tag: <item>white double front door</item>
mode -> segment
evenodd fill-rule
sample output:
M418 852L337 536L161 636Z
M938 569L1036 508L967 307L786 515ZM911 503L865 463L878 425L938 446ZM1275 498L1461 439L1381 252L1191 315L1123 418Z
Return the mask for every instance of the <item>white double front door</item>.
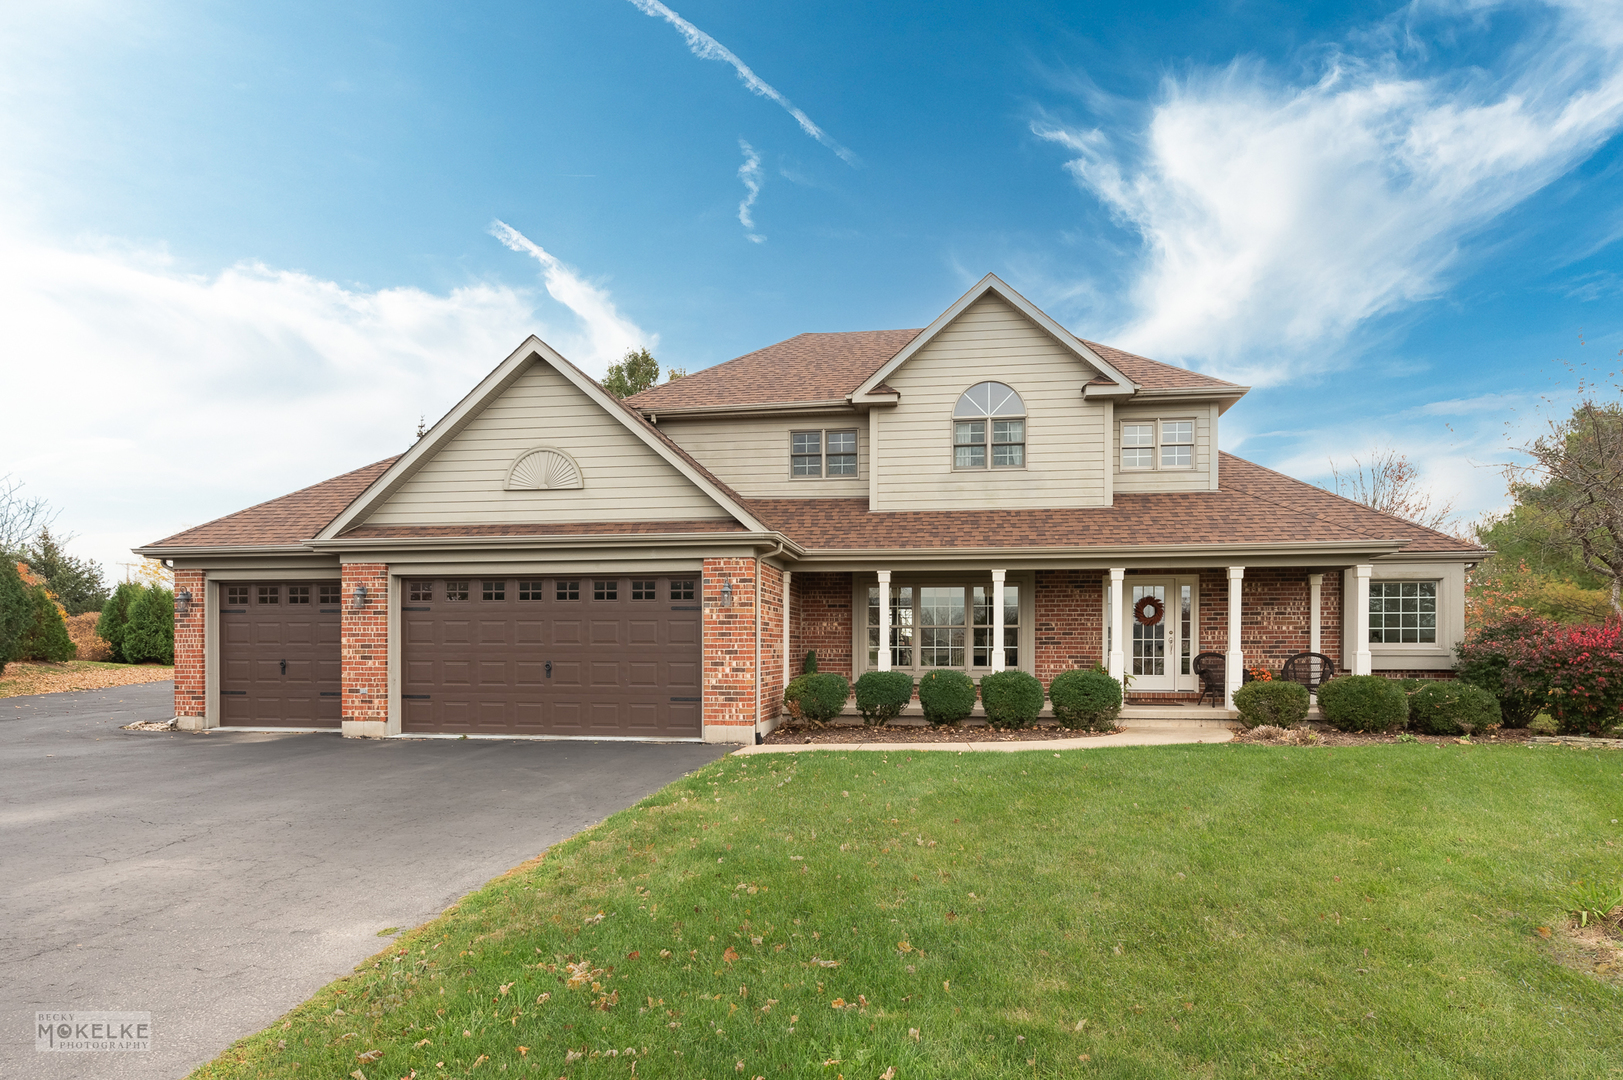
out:
M1156 578L1133 575L1124 579L1124 620L1126 627L1126 672L1131 678L1129 689L1135 691L1178 691L1199 689L1198 677L1191 672L1191 660L1198 652L1198 577Z

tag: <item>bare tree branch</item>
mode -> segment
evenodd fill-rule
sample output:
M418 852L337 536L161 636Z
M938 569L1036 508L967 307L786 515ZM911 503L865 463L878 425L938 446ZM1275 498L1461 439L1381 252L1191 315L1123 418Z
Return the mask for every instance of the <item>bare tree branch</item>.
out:
M8 557L16 557L46 528L55 520L60 512L51 509L45 499L38 497L24 497L21 493L26 484L9 474L0 477L0 553Z
M1454 516L1454 503L1452 499L1437 503L1429 490L1421 486L1418 472L1404 455L1389 448L1372 453L1367 463L1354 456L1350 470L1343 472L1332 459L1330 463L1337 493L1362 504L1433 530L1450 531Z

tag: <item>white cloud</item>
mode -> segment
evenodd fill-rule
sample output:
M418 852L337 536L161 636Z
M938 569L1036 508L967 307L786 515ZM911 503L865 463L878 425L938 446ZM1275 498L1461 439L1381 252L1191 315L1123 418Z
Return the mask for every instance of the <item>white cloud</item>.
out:
M752 209L759 196L762 185L761 158L747 141L740 139L739 144L745 160L738 170L737 175L746 188L746 197L739 203L738 218L746 230L746 238L755 243L763 243L766 238L754 231L756 227L752 215Z
M837 142L775 88L763 80L735 54L658 0L629 0L632 4L649 16L663 19L677 29L686 41L692 53L700 58L720 61L733 67L742 83L753 92L778 104L794 118L805 133L829 149L849 164L854 166L860 163L855 154Z
M545 288L553 298L577 315L586 336L582 348L573 353L565 352L567 358L596 377L602 377L609 365L619 361L627 351L645 347L652 349L658 342L658 335L648 333L620 314L606 291L589 283L575 270L560 261L506 223L496 220L490 226L490 233L513 251L530 255L543 266Z
M101 245L75 247L14 235L0 228L0 324L6 327L7 416L0 426L0 466L63 512L58 527L80 535L71 549L110 565L133 559L128 548L401 451L409 446L420 413L433 422L531 332L599 375L620 340L651 340L615 313L605 294L584 284L562 265L547 269L547 289L580 317L580 329L566 312L549 326L539 291L480 281L440 294L414 288L352 289L305 274L245 262L206 276L179 273L162 251Z
M1532 25L1497 70L1423 76L1417 43L1427 30L1461 35L1500 5L1412 6L1364 40L1389 43L1362 55L1338 52L1313 85L1279 86L1260 65L1244 61L1167 82L1143 129L1127 140L1044 120L1032 130L1075 154L1067 165L1077 182L1142 237L1146 254L1132 286L1132 312L1112 340L1161 359L1192 361L1262 386L1324 367L1327 351L1343 344L1360 324L1438 294L1459 262L1461 245L1476 231L1580 162L1623 124L1623 27L1614 4L1551 3L1515 5Z

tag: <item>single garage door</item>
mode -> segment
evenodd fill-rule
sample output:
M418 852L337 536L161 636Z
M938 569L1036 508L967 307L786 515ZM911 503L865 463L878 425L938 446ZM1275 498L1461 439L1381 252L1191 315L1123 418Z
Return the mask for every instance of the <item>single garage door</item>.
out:
M341 719L340 651L341 587L335 582L279 582L220 585L221 726L245 726L339 728Z
M702 735L700 672L701 661L699 579L697 575L636 577L454 578L404 581L402 721L403 732L693 737Z

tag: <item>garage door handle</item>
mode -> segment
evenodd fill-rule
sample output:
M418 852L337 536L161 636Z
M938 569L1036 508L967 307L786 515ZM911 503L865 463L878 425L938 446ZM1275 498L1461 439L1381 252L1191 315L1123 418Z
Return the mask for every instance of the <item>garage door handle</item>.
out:
M545 677L550 678L552 674L552 662L549 660L545 662Z
M280 661L280 670L282 675L285 676L287 669L287 663L285 659Z

